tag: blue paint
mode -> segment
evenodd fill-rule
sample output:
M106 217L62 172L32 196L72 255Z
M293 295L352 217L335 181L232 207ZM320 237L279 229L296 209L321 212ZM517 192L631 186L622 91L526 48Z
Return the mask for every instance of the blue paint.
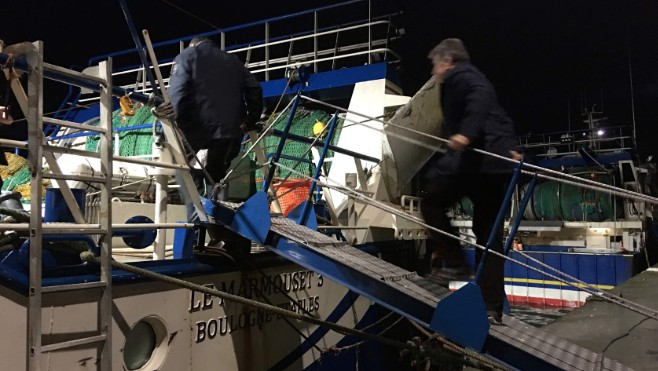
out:
M307 204L312 202L309 200L301 203L288 213L287 218L292 220L296 222L301 225L304 225L308 228L317 231L318 227L317 218L315 212L310 212L306 211ZM304 213L306 215L304 218Z
M70 222L75 223L75 220L62 194L61 189L57 188L46 188L45 197L43 222L49 223L52 222ZM71 188L71 191L75 200L84 216L86 191L83 189Z
M312 333L297 347L270 368L271 371L280 370L284 370L290 366L299 359L325 336L330 330L326 327L320 326ZM352 292L348 291L344 297L338 302L336 306L325 320L326 321L332 323L337 323L354 304L359 295Z
M314 73L309 76L308 85L304 88L305 94L317 99L326 100L331 100L350 97L355 84L361 82L388 78L389 70L386 62L383 62L366 65L353 67L330 71ZM288 86L288 79L277 79L260 83L263 89L263 96L265 100L272 99L278 100L282 95L287 96L293 96L297 91L294 87Z
M376 371L385 370L393 370L397 368L399 362L391 364L389 359L399 360L398 349L392 350L374 341L366 341L355 348L349 349L336 353L326 353L306 368L305 371L320 371L349 370L356 369L365 371L368 370ZM367 311L355 327L359 330L371 325L365 332L376 334L381 331L383 326L378 325L371 326L380 318L378 311L380 307L373 305ZM354 336L345 336L335 345L339 348L353 345L362 340ZM405 360L403 362L409 362Z
M475 282L477 282L481 279L486 262L489 250L495 239L499 238L498 235L503 225L507 211L510 206L510 201L515 190L523 165L523 160L518 165L513 175L501 204L495 221L489 236L479 265L475 274Z
M193 258L193 246L195 234L195 230L188 228L174 228L173 251L173 258L176 259ZM184 223L183 221L178 223Z
M335 112L329 124L329 130L323 147L313 176L313 180L311 184L306 202L304 202L300 213L291 219L298 221L297 222L301 225L306 225L309 218L309 214L312 209L312 197L315 191L316 187L325 158L330 141L331 142L337 123L338 112ZM315 225L314 230L317 230L317 222L315 219L315 213L313 209L313 217Z
M400 313L424 326L428 326L435 309L408 292L402 292L382 280L367 275L360 271L329 258L321 253L289 241L281 237L274 237L270 246L270 250L301 266L305 267L325 276L347 288L364 296L395 312Z
M266 193L263 191L259 191L241 205L236 212L231 228L243 236L264 245L271 226L271 217Z
M482 350L489 331L489 323L486 312L485 305L480 288L472 282L467 284L438 303L430 324L431 329L445 336L452 341L463 346L480 352Z
M145 228L138 230L112 230L112 235L122 237L127 246L137 249L145 248L153 244L157 235L157 230L154 228ZM154 223L151 219L145 216L138 215L130 218L126 221L126 224Z

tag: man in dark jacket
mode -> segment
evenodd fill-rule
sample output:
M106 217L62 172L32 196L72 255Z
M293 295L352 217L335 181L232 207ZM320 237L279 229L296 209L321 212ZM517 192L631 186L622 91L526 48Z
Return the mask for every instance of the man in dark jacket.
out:
M181 52L175 59L169 85L169 93L177 124L195 152L201 149L208 149L207 160L205 168L214 182L218 182L223 179L231 162L239 153L243 132L254 129L263 109L262 89L259 83L244 65L234 56L221 50L209 39L201 37L192 39L189 47ZM200 194L205 197L210 197L212 190L208 187L203 186L203 174L201 170L193 169L192 174Z
M450 222L446 214L447 209L466 195L472 200L474 207L473 230L479 245L486 245L503 198L511 167L508 162L483 155L466 149L472 147L521 160L521 155L516 151L517 145L513 123L504 110L499 106L494 88L481 71L471 64L469 56L460 39L445 39L428 54L433 63L433 75L440 84L440 97L444 120L443 128L444 136L449 139L446 153L436 155L430 164L425 175L425 196L421 205L424 218L428 224L445 231L451 230ZM446 283L451 280L466 279L470 274L458 241L435 232L430 233L438 245L431 254L432 277ZM479 284L486 304L488 315L498 323L502 318L504 291L504 260L490 253ZM503 253L503 231L501 227L490 249ZM482 251L476 249L476 263L481 259Z

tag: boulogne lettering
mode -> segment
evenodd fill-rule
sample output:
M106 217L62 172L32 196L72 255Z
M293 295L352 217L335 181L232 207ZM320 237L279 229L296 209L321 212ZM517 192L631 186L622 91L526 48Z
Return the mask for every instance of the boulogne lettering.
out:
M262 309L253 309L236 314L231 314L196 322L196 337L195 342L198 343L208 340L212 340L218 336L224 336L232 333L238 330L254 327L262 328L264 324L271 322L275 319L279 319L283 317L279 315L274 316L272 312ZM303 312L301 308L309 312L313 312L319 310L319 296L312 296L294 301L288 301L277 305L278 307L300 313Z

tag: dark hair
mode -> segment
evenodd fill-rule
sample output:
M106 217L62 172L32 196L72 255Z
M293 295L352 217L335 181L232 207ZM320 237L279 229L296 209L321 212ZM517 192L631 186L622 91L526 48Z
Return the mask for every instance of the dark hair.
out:
M189 46L192 47L198 45L203 42L207 41L212 43L212 42L209 38L201 36L197 37L195 37L190 41Z
M470 57L463 43L460 39L454 38L450 38L442 41L432 49L428 55L428 58L433 59L438 56L440 59L451 58L453 63L465 63L470 62Z

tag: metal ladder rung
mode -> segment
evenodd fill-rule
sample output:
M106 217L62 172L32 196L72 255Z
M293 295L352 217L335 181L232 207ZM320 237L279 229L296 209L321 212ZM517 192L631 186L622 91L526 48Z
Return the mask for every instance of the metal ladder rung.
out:
M190 167L186 165L175 164L171 164L162 162L146 160L128 157L122 156L113 156L114 161L123 162L142 165L151 166L159 168L166 168L178 170L189 170Z
M99 235L107 233L107 230L100 228L99 224L86 224L64 223L52 223L42 225L42 232L44 235L61 234L94 234ZM4 225L0 225L0 231L5 231L9 230L14 231L29 231L31 226L27 223L8 224Z
M106 80L96 76L79 72L58 66L47 63L43 63L43 68L45 71L56 72L64 76L71 77L75 79L81 79L82 81L91 80L97 83L101 86L109 86ZM79 84L71 81L61 81L68 84L82 87L86 87ZM58 81L57 79L53 78L51 79Z
M78 339L57 343L48 344L46 345L42 345L41 350L42 353L55 351L61 349L74 347L76 346L88 344L105 341L107 336L101 334L99 335Z
M83 234L98 235L102 235L107 234L107 230L98 228L81 228L73 227L65 228L62 227L58 228L43 229L42 233L45 235L54 235L59 234L70 235Z
M101 282L90 282L75 284L58 285L52 286L48 286L42 287L42 293L47 293L68 291L77 290L84 290L96 288L103 288L108 285L105 281Z
M43 178L53 179L66 180L79 181L97 183L105 183L107 178L103 177L89 176L76 175L58 174L52 173L43 173Z
M48 151L52 153L63 153L81 156L88 157L96 158L100 158L100 154L96 152L75 149L48 145L44 145L43 148L44 151Z
M105 133L106 129L96 126L85 124L81 124L73 122L56 119L48 117L43 117L43 122L71 128L79 129L83 129L88 131L100 133Z

